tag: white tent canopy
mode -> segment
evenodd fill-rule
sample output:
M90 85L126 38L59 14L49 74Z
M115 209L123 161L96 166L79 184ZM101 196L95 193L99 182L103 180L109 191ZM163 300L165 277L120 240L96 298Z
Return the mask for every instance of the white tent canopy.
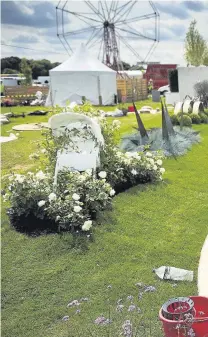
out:
M50 91L46 103L47 106L52 105L66 106L67 101L74 101L81 105L82 101L83 96L94 105L98 105L102 99L102 105L109 105L114 104L114 98L117 93L116 78L116 72L103 64L97 59L90 54L83 44L69 59L53 69L49 71L50 77Z

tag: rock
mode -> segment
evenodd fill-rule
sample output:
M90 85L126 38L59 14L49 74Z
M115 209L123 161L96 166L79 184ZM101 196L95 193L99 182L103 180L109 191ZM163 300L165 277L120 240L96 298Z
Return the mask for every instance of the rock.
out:
M10 121L5 117L7 116L3 117L3 116L4 115L0 116L0 125L2 125L10 123Z
M9 112L2 115L5 116L7 118L11 117L13 114L12 112Z

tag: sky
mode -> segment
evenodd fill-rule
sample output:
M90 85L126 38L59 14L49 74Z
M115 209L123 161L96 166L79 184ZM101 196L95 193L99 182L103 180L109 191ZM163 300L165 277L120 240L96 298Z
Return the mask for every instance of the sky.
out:
M128 1L111 1L102 1L103 7L96 1L90 1L91 6L84 1L61 1L58 5L58 1L19 1L1 1L1 57L15 56L24 57L31 59L48 59L53 62L61 62L66 60L82 43L86 44L93 56L98 57L99 53L102 60L103 17L109 18L109 22L114 21L121 58L132 65L137 63L137 61L144 60L153 45L155 48L148 61L155 61L163 63L173 63L185 65L184 54L184 44L185 36L191 21L195 19L197 22L197 28L207 42L208 40L208 1L153 1L160 15L159 36L159 43L152 43L156 36L155 19L152 8L149 1L132 1L127 4ZM62 44L57 36L57 17L58 19L58 31L60 34L64 31L67 35L67 43ZM65 9L62 17L62 11L58 10L56 15L56 7ZM79 16L74 14L79 12ZM94 36L94 39L89 39Z

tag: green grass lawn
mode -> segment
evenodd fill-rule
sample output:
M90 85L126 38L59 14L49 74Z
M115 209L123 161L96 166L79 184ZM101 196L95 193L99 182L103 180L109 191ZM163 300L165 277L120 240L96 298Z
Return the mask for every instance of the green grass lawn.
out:
M104 213L94 231L94 240L75 239L69 234L31 237L18 233L10 227L4 207L2 213L2 337L69 337L107 336L105 327L96 328L92 323L95 318L101 314L108 317L110 303L112 321L111 329L113 337L119 336L122 322L130 316L126 311L120 316L115 311L116 301L121 298L125 299L129 295L134 295L134 302L142 309L143 314L132 315L137 323L141 316L151 318L152 324L156 326L152 336L159 337L163 334L155 324L158 319L158 311L162 304L171 297L197 295L197 270L200 251L207 232L208 205L208 150L208 124L194 127L201 132L202 142L194 147L186 156L176 159L166 159L164 165L166 172L164 176L165 182L155 185L146 185L138 186L116 196L113 201L113 210ZM41 132L32 132L22 132L18 140L2 145L2 175L7 174L10 170L25 171L37 167L27 157L36 150L36 143L41 137ZM167 265L194 270L194 283L180 282L173 288L173 283L158 280L152 272L152 268ZM142 301L138 300L138 290L134 284L138 282L155 286L158 291L144 295ZM2 134L6 135L13 125L28 122L46 121L49 117L26 117L25 121L18 119L2 128ZM141 115L147 128L161 125L161 114L157 115ZM129 116L120 119L122 123L121 134L132 131L132 126L136 126L135 116ZM77 308L70 309L66 306L71 300L87 297L91 300L81 304L79 315L73 315ZM63 323L62 316L70 315L69 321ZM106 290L108 285L112 286L112 290ZM141 105L150 104L142 101ZM107 301L110 295L110 302Z

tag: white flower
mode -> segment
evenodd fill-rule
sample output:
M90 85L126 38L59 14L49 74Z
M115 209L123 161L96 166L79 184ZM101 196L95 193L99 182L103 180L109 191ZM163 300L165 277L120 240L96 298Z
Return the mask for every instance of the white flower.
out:
M150 164L154 165L155 161L154 163L154 159L150 158L148 158L148 160L150 163Z
M44 206L46 202L43 200L42 200L38 202L38 206L40 207Z
M92 221L91 220L86 220L88 221L85 221L83 226L82 227L83 232L84 231L88 231L92 226Z
M137 170L133 169L131 171L132 175L137 175L138 174Z
M41 153L45 154L47 152L46 149L42 149L41 152Z
M102 172L98 172L100 173L98 174L100 178L105 179L107 175L105 171L100 171Z
M109 194L111 195L109 196L114 196L115 194L115 190L113 189L111 189Z
M46 176L43 172L44 171L38 171L36 174L36 178L39 180L43 180L47 177Z
M165 168L160 168L160 173L163 174L165 173Z
M85 171L88 175L92 175L92 169L88 169Z
M150 152L146 152L146 157L152 157L152 153Z
M60 216L56 216L56 221L59 221L60 220Z
M146 167L148 169L150 169L151 165L150 167L150 164L147 164Z
M73 200L77 201L80 200L80 196L78 194L74 193L72 196Z
M163 161L159 159L159 161L158 159L156 163L160 166L161 166L163 162L161 162Z
M137 156L135 157L139 162L141 159L141 155L140 157L137 153Z
M50 193L49 198L49 202L56 200L56 194L54 193Z
M135 156L135 153L133 152L126 152L125 154L127 158L130 158Z
M74 206L74 212L76 213L78 213L83 209L79 206Z
M120 128L121 122L118 120L114 120L112 123L113 127L118 128Z
M153 170L157 171L155 170L157 170L157 166L155 164L153 167Z
M86 179L86 178L83 174L78 177L78 178L80 182L84 182Z
M19 174L16 174L16 179L15 180L20 183L23 183L25 178L23 178L25 177Z

